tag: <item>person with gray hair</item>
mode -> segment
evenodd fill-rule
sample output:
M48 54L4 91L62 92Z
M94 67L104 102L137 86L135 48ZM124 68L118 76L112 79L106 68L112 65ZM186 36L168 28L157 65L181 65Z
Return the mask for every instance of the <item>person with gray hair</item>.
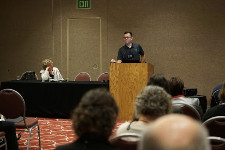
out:
M138 118L137 120L135 119L134 120L130 122L126 122L119 126L118 130L117 131L117 135L124 133L135 133L139 134L145 128L148 123L156 119L161 116L162 116L171 112L171 96L162 88L157 86L153 86L151 85L145 87L136 98L135 105L135 118Z
M147 128L144 131L138 146L138 150L211 150L210 141L206 138L208 137L208 133L205 127L200 124L201 123L187 116L180 114L170 114L161 117L154 122L149 124Z

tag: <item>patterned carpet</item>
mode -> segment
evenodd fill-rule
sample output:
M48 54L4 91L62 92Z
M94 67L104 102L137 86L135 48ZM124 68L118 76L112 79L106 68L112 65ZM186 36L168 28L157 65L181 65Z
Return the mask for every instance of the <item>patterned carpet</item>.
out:
M57 146L69 143L73 141L77 138L75 135L73 130L71 126L71 120L69 119L58 119L42 118L38 118L40 128L41 136L41 144L42 150L52 150L56 148ZM23 132L20 140L18 140L19 146L19 150L26 150L27 146L28 134ZM36 134L31 137L30 148L30 150L38 150L39 148L38 138L37 134ZM115 132L118 127L122 122L117 122L117 124L113 132L112 137L115 135Z

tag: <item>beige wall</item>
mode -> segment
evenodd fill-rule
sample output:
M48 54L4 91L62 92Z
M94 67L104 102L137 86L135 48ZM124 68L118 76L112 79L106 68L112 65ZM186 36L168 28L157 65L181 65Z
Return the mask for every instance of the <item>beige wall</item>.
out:
M64 78L71 77L78 72L74 71L70 75L68 69L77 68L76 64L68 65L68 20L76 18L93 18L97 17L101 18L101 40L102 55L101 59L102 67L102 72L109 70L109 59L116 58L118 49L123 45L122 35L124 31L132 31L134 35L134 42L140 43L144 49L147 57L147 61L152 63L155 67L155 73L163 73L168 79L172 76L180 76L184 81L187 88L197 88L200 95L206 95L208 99L214 86L224 81L225 70L223 57L225 56L225 0L219 0L141 0L143 1L135 0L91 0L92 4L91 9L82 10L76 9L76 0L0 0L0 62L1 66L0 75L0 81L16 79L16 76L27 70L32 70L39 73L41 66L41 60L45 58L53 58L54 63L60 70ZM92 75L94 79L100 71L100 69ZM91 63L92 60L83 60L82 63ZM79 55L69 59L82 59ZM84 38L90 35L82 34L80 38ZM89 34L94 37L95 32Z

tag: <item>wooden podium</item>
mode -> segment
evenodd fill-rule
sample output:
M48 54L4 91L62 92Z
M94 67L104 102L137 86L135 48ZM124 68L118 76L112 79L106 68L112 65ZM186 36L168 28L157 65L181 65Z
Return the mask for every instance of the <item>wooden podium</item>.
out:
M109 82L110 80L109 86L111 94L113 95L119 107L119 115L117 120L120 121L126 121L131 120L133 119L134 103L136 97L145 86L146 86L150 76L154 73L154 67L152 64L148 63L110 63L110 75Z

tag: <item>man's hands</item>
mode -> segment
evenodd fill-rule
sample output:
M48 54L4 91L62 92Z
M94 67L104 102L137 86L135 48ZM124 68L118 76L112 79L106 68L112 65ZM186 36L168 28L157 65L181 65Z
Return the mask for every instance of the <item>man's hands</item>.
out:
M122 63L122 61L121 60L117 60L117 61L113 59L112 58L110 62L113 63Z
M112 63L116 63L117 61L115 59L111 59L110 63L111 62Z

